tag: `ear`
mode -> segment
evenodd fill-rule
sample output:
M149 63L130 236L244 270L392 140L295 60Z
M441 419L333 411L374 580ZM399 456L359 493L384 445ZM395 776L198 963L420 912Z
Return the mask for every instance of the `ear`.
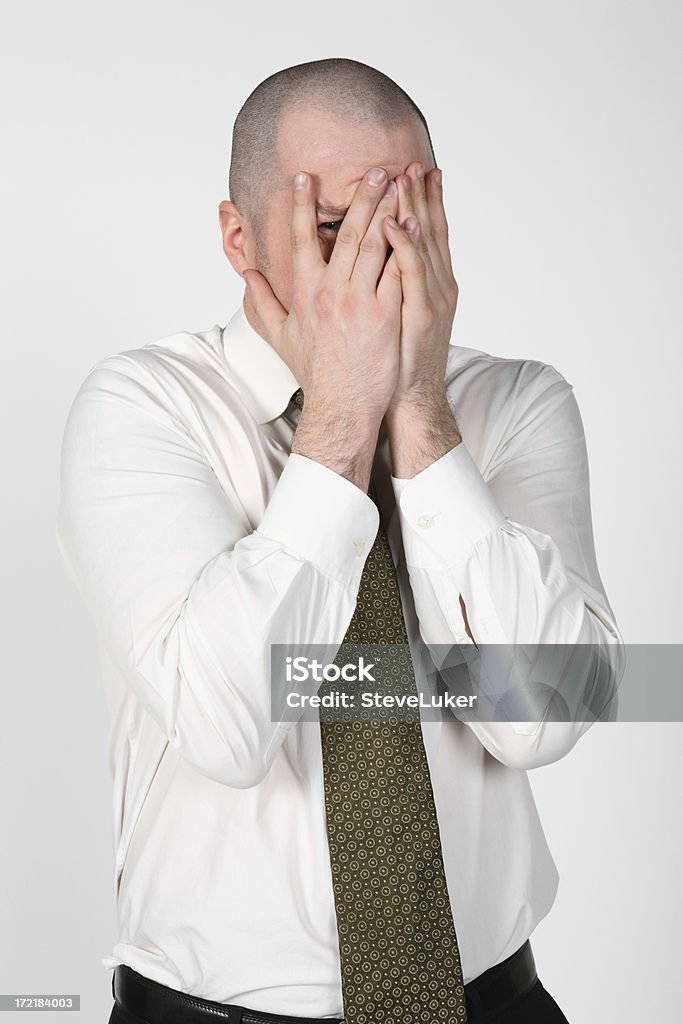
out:
M242 276L244 270L254 265L245 249L249 244L249 237L246 222L233 202L229 200L224 200L219 205L219 222L222 238L223 251L237 273Z

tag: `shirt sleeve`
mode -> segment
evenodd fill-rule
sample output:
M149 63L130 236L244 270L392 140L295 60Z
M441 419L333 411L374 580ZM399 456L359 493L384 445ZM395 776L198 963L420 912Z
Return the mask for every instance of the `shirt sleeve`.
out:
M270 647L302 639L311 644L340 644L352 616L364 562L379 527L377 507L364 492L332 470L304 456L290 454L257 528L252 528L237 497L229 497L183 424L173 417L143 375L121 371L122 361L110 356L87 375L71 406L62 440L60 500L56 525L56 541L68 572L85 601L100 639L143 705L181 755L206 776L239 789L257 784L268 770L293 721L271 721Z
M545 364L531 364L542 369L519 397L485 480L464 440L410 480L392 478L408 572L422 636L439 668L454 645L480 652L477 681L488 688L490 704L499 710L492 721L469 720L468 724L491 754L508 766L527 769L557 760L566 754L595 719L585 708L615 707L615 692L624 670L623 642L597 568L591 516L588 459L582 420L572 388L555 368ZM576 720L552 720L559 694L563 707L579 708ZM467 634L460 601L462 596L473 641ZM525 708L525 720L510 720L518 708Z

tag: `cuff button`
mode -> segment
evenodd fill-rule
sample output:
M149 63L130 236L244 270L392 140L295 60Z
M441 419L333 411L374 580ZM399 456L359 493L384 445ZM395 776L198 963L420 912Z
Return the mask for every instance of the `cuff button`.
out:
M421 515L418 519L418 526L423 529L432 528L434 521L434 517L429 515Z

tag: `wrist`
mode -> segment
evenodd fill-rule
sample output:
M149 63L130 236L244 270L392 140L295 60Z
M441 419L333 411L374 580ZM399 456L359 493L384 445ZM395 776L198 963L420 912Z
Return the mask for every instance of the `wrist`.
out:
M411 478L458 445L462 440L455 416L448 401L444 388L443 393L434 394L427 399L423 394L419 399L402 400L392 403L385 418L391 454L393 475L398 478Z
M427 417L431 420L452 418L444 379L435 382L431 380L424 382L415 383L411 386L396 390L387 409L385 419L386 424L395 422L400 423L402 419L414 420L416 416L422 419Z
M386 410L386 402L382 405L373 402L358 389L354 391L353 398L341 393L319 393L311 389L305 392L305 401L299 423L305 422L309 426L314 425L324 431L333 432L337 430L350 440L355 439L362 441L370 436L376 438Z
M374 414L366 408L351 409L347 406L325 405L307 397L295 433L291 451L311 458L343 476L361 489L367 492L375 454L381 420L381 413Z

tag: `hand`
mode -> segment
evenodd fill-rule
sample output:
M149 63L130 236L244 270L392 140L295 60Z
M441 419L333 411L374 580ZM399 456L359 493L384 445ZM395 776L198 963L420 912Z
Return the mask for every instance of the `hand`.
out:
M442 199L441 170L434 168L424 178L422 163L416 162L408 166L407 173L396 177L399 193L399 228L391 228L387 222L387 236L398 253L402 276L403 299L400 347L399 379L386 415L394 474L400 477L411 477L457 445L462 439L446 395L445 377L449 345L458 297L458 286L453 274L448 238L448 226Z
M388 183L386 171L377 168L381 175L374 184L368 171L358 186L337 237L329 263L324 260L320 250L312 184L310 175L299 189L293 180L291 234L292 256L292 295L289 314L277 299L265 277L252 268L244 272L250 300L265 329L266 337L292 370L305 394L306 409L318 403L343 415L381 420L397 384L401 301L401 275L396 254L385 263L387 245L382 226L384 218L397 212L398 202L396 182Z
M288 314L274 294L266 278L253 268L244 271L250 302L268 340L291 369L304 392L305 403L291 450L321 461L366 490L381 420L395 391L398 378L402 295L400 253L393 252L388 261L383 219L398 212L398 199L396 182L388 183L386 170L368 171L358 186L339 232L328 264L320 250L311 176L295 177L292 184L292 305Z
M399 252L400 263L406 268L402 277L403 295L399 377L392 401L392 415L402 403L423 405L442 399L448 350L458 298L458 286L453 274L448 238L448 227L443 201L439 169L435 168L423 177L423 164L414 161L405 173L397 176L399 208L398 219L403 228L386 230L390 242Z

